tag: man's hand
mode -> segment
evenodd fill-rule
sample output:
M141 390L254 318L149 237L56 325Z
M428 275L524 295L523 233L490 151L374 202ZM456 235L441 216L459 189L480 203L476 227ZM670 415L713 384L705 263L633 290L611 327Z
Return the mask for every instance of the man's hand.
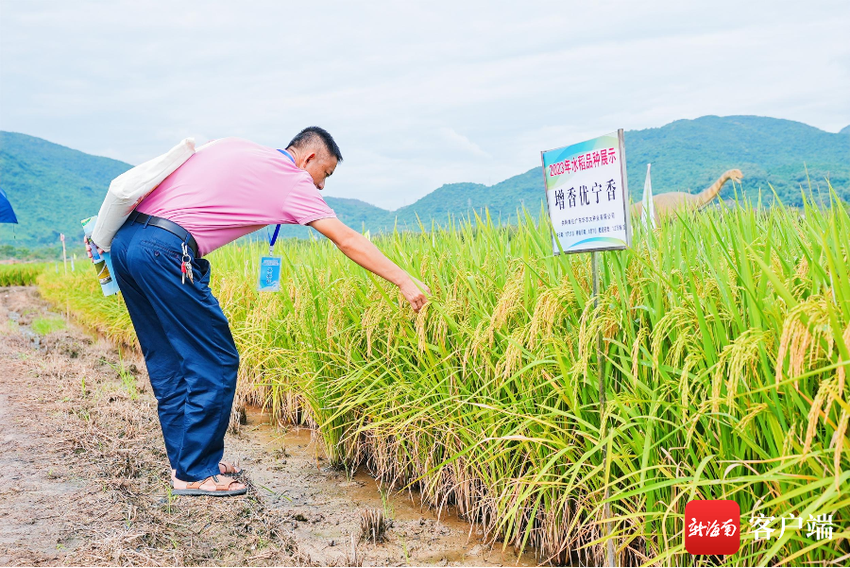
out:
M428 301L427 296L431 293L429 288L423 283L417 279L410 277L408 277L409 282L401 285L400 290L406 299L411 305L414 311L418 312Z
M91 244L89 240L89 239L84 237L84 243L86 247L87 256L93 261ZM97 249L100 254L101 254L105 251L99 247Z
M348 227L336 218L327 218L314 221L308 224L328 238L347 256L361 266L399 287L401 292L417 313L427 302L426 294L431 294L427 286L410 276L382 253L367 239L359 233Z

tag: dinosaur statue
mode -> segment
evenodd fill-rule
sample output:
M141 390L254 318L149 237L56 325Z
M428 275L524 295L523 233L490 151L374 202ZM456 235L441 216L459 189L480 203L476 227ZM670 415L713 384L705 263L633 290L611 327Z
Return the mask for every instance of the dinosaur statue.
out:
M675 217L678 212L695 211L703 208L711 202L719 193L723 185L729 180L739 183L743 176L742 172L736 168L725 172L714 184L701 192L696 194L681 192L669 192L653 196L656 224L665 218ZM643 204L639 202L631 205L631 214L640 218L642 214Z

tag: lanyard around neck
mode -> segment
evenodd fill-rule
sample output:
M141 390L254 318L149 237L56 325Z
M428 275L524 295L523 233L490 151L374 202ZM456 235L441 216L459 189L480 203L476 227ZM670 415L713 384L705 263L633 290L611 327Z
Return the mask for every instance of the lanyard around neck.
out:
M273 256L273 249L275 244L278 237L281 226L282 225L278 224L275 229L274 234L269 236L269 256Z
M276 227L273 235L269 237L269 256L273 255L273 248L276 241L278 237L281 225L279 223ZM294 163L295 161L293 156L286 150L282 149L277 150L284 155Z

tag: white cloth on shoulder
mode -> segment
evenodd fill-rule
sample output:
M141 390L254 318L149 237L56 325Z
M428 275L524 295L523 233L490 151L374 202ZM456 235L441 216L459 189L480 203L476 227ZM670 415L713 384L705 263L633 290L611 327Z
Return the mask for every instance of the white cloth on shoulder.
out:
M108 192L97 216L97 222L91 237L92 241L104 251L110 251L112 241L116 233L139 203L165 179L191 157L195 152L195 138L186 138L168 152L132 168L111 181Z

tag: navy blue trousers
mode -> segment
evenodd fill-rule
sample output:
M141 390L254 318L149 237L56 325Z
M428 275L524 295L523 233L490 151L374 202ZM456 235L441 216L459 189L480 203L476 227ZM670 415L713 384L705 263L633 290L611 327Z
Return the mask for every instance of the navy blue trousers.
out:
M194 283L181 283L181 238L161 228L127 222L116 234L111 250L115 276L122 293L143 353L154 394L158 402L158 412L168 457L178 479L194 482L220 473L218 464L223 455L225 433L228 426L235 391L239 358L226 318L209 288L210 266L207 260L193 258Z

